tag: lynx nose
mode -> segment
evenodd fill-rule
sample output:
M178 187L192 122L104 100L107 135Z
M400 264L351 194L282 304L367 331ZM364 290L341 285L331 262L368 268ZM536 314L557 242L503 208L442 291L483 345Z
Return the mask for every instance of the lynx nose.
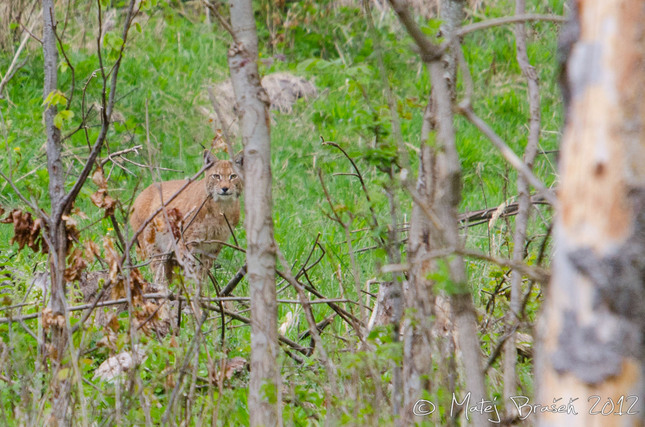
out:
M228 187L221 187L221 191L223 194L227 194L229 189Z

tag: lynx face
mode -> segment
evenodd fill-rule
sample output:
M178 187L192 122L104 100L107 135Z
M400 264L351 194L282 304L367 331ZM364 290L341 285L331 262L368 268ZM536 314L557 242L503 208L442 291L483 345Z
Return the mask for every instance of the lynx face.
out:
M225 202L234 200L240 197L243 187L242 182L233 167L232 163L227 160L221 160L216 162L213 166L206 171L206 190L209 196L215 201Z

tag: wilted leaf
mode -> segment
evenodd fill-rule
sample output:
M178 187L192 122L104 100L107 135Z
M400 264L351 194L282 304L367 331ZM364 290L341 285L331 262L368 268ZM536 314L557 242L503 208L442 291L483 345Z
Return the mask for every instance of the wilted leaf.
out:
M114 245L113 239L109 236L105 236L103 240L105 259L108 264L109 268L109 278L114 285L116 288L118 283L119 263L119 257Z
M97 243L92 240L86 240L84 244L84 254L85 258L87 261L91 261L95 259L100 257L100 249Z
M82 211L77 207L72 210L72 213L82 219L87 220L90 218Z
M92 180L99 188L100 189L107 189L107 181L104 175L103 169L101 167L97 167L93 173L92 176Z
M83 251L77 248L73 252L69 254L67 261L67 267L64 274L65 280L69 282L77 281L81 279L81 275L87 266L87 262L83 255Z
M104 189L99 189L98 191L90 196L90 198L94 205L105 210L104 218L113 215L116 207L117 201L107 194L107 191Z
M120 326L118 321L118 317L117 316L113 314L110 318L107 324L108 328L114 332L118 332Z
M80 237L80 232L77 227L77 221L73 218L67 215L63 215L62 218L65 223L66 232L67 236L67 251L70 252L71 248L74 243L79 241Z
M132 268L130 271L130 278L131 294L133 298L142 298L146 284L140 271L136 268Z
M58 313L54 313L51 308L47 307L42 312L42 325L44 330L49 330L52 326L56 326L62 329L65 325L65 319L63 314Z
M105 213L104 217L108 217L114 214L117 202L115 199L108 195L107 188L107 181L104 175L103 169L101 167L97 167L92 175L92 181L99 187L98 191L90 196L90 198L94 205L102 209L105 209Z
M9 244L17 243L20 251L26 246L35 252L39 252L48 253L48 247L41 234L43 228L43 220L39 218L34 221L31 214L15 208L8 216L0 221L0 223L4 223L8 224L13 223L14 227L14 235Z

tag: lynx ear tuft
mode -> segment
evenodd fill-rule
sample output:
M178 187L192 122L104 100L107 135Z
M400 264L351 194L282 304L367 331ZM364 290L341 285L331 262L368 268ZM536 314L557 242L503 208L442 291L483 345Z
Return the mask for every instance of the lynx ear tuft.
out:
M235 156L233 160L234 160L234 164L241 170L243 169L243 161L244 159L243 150L240 150Z
M213 155L211 151L207 150L205 150L203 154L204 164L207 165L213 165L217 162L217 158Z

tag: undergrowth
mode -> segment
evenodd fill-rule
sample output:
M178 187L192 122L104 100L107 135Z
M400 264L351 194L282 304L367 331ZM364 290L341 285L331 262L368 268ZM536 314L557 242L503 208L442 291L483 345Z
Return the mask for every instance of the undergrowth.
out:
M390 223L386 188L393 186L398 206L398 228L406 227L413 202L388 172L396 154L387 102L376 62L375 46L381 46L409 154L413 160L418 149L423 111L431 88L426 71L410 47L411 42L389 12L376 22L379 40L371 39L361 9L305 0L276 11L261 0L257 5L263 74L285 70L312 80L319 90L316 98L297 101L292 114L272 113L272 157L275 237L297 273L317 240L325 251L320 263L307 272L307 281L328 298L360 300L372 307L379 282L389 279L379 270L387 261L385 251L378 243ZM141 15L128 43L118 85L117 119L111 128L103 158L110 153L142 145L126 157L145 168L125 161L106 163L110 194L120 201L116 214L120 226L128 233L127 212L134 195L154 180L184 178L200 169L202 149L216 136L212 124L199 108L211 109L205 87L227 77L226 51L231 40L219 25L207 23L202 9L192 4L164 2ZM377 350L362 349L351 327L336 316L322 337L338 368L344 393L328 392L325 372L314 356L299 364L282 352L284 420L289 425L322 424L330 408L340 423L359 425L392 424L388 403L389 363L401 363L402 351L386 331L376 330L367 339ZM119 381L108 383L93 378L96 368L111 355L130 346L128 313L122 313L114 326L117 340L113 349L100 344L107 330L92 325L74 336L73 345L79 350L80 387L73 390L74 418L81 417L83 405L88 419L97 424L160 422L194 334L193 318L186 316L178 337L140 337L146 355L133 388ZM19 190L45 211L49 205L42 100L43 65L41 47L32 40L25 54L27 62L17 71L0 100L0 170L11 176ZM474 109L520 155L526 142L528 117L527 88L516 61L513 28L500 27L464 36L463 51L475 83ZM247 371L227 380L221 392L211 381L210 361L237 356L250 358L250 327L227 318L226 340L221 342L220 317L214 312L204 325L204 337L179 398L174 420L190 425L216 417L223 426L248 424L246 401ZM52 372L36 369L40 352L35 338L17 321L0 324L0 419L4 425L39 422L52 410L43 394ZM84 132L77 132L84 89L86 106L99 103L101 86L95 44L94 5L75 8L64 38L64 48L75 70L74 92L70 69L60 57L59 86L77 113L62 124L70 184L82 166L87 147ZM516 175L480 132L457 115L456 125L463 180L461 211L490 208L514 201ZM556 86L556 26L548 23L529 24L529 57L540 75L543 126L535 172L548 186L555 181L555 155L562 119L560 96ZM31 305L2 311L1 318L41 312L46 292L32 284L47 267L46 256L0 243L0 304L6 307L25 302ZM488 356L504 332L497 322L509 306L504 284L509 270L482 261L467 260L468 276L480 317L483 349ZM494 255L509 256L512 252L513 218L500 218L462 231L468 246ZM88 182L75 205L81 242L115 235L114 225L89 201L96 187ZM550 209L539 206L531 227L527 263L535 264L550 221ZM226 247L219 256L215 277L222 287L244 263L244 254ZM297 342L308 326L296 304L279 304L279 325L283 325L292 314L296 320L285 327L285 336ZM513 1L491 1L468 15L468 22L513 14ZM7 182L1 181L0 204L6 209L26 207ZM531 12L563 14L562 0L530 1ZM533 388L531 359L526 357L519 365L522 392L530 394ZM337 142L356 163L367 185L369 202L346 156L321 140ZM349 226L357 263L353 269L344 229L331 219L336 212ZM488 373L489 389L501 394L500 366L497 360ZM528 318L534 320L542 294L536 286L527 305ZM334 313L327 305L318 304L313 308L317 322ZM7 70L14 52L0 51L0 70ZM0 226L0 241L9 243L14 231L8 226ZM77 283L69 289L69 305L79 305ZM42 333L37 319L23 321L34 333ZM298 299L293 289L286 287L277 298ZM235 232L240 246L246 246L243 226ZM248 296L245 280L236 288L235 295ZM438 21L423 22L428 33L438 29ZM340 303L348 311L358 316L357 304ZM98 271L105 267L95 260L87 270ZM405 257L404 230L397 247ZM90 125L87 130L91 139L99 129ZM119 2L112 2L117 19L120 15ZM246 302L235 306L245 317ZM313 251L314 259L323 254L319 246ZM70 316L72 325L80 319L78 313ZM329 193L329 200L322 190L321 177ZM375 213L378 225L374 225L370 207ZM363 289L357 296L355 282Z

